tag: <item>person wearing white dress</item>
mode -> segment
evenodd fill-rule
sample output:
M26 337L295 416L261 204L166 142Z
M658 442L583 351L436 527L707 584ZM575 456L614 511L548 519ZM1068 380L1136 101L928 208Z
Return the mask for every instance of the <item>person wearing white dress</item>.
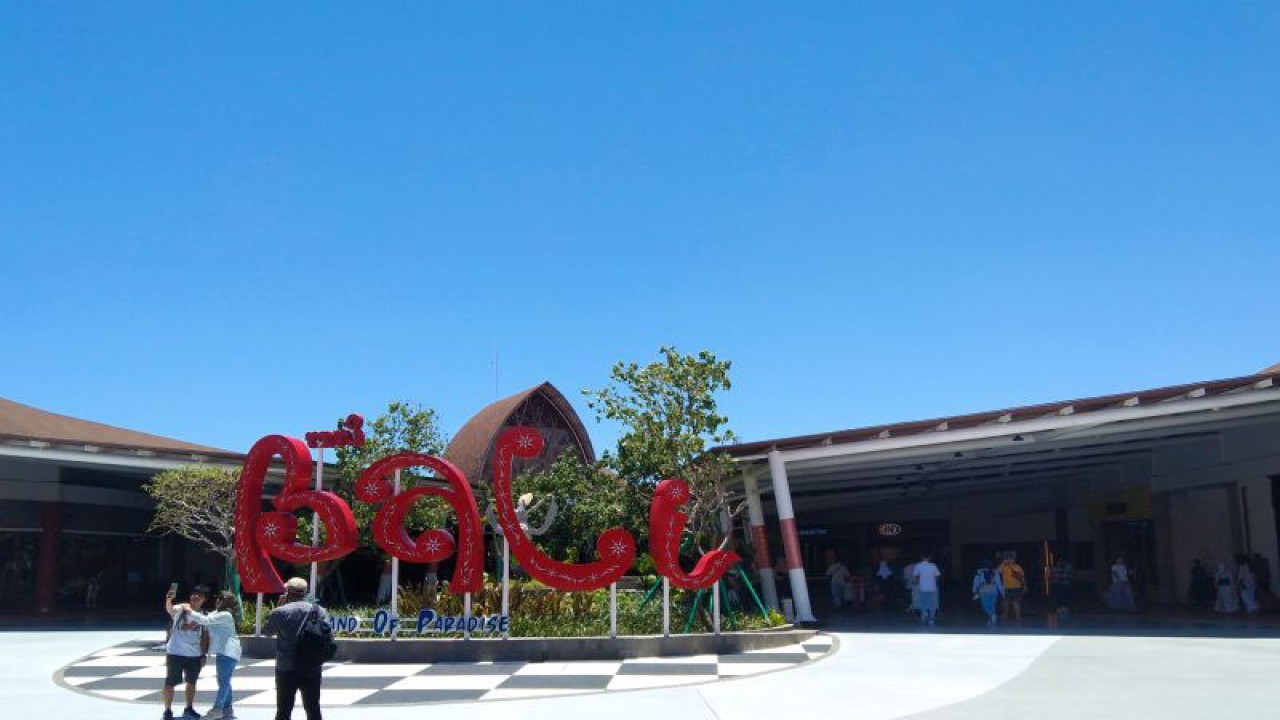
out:
M379 582L379 585L376 598L376 603L380 605L389 602L392 595L392 583L393 575L391 558L389 557L384 560Z
M1111 586L1107 596L1107 604L1113 609L1129 612L1136 612L1136 607L1127 567L1122 557L1117 557L1115 562L1111 567Z

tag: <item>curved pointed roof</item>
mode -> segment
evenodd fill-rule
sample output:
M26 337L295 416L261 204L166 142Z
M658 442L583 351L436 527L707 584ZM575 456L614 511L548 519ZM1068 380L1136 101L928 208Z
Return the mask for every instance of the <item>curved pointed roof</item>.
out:
M444 456L462 471L472 484L488 483L491 479L489 463L494 443L503 428L519 425L530 425L539 429L547 440L547 449L540 458L533 459L517 470L527 471L548 465L564 450L573 448L584 463L592 463L596 460L589 436L581 420L565 397L548 381L487 405L463 425L448 445Z

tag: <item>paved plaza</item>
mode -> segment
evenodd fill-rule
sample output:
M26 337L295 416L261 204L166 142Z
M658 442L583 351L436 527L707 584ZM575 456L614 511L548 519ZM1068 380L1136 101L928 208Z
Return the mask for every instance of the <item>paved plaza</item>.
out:
M836 647L832 635L819 634L804 643L735 653L606 661L558 662L468 662L375 664L329 663L323 669L325 692L321 704L332 707L523 699L607 691L634 690L703 683L787 669L825 657ZM67 688L108 699L153 703L160 701L159 683L166 673L163 635L148 639L131 641L98 651L60 670L55 679ZM275 707L274 659L245 658L232 680L237 708ZM197 684L197 706L209 706L218 688L213 673L205 672Z
M820 659L747 677L704 680L701 684L526 699L451 703L337 707L325 709L328 718L397 720L464 711L469 719L534 717L634 719L677 718L824 718L953 720L1007 718L1090 718L1255 719L1280 713L1280 685L1274 678L1280 663L1280 638L1068 636L1003 633L929 633L906 630L880 633L837 632L834 651ZM0 686L8 716L27 718L91 718L107 720L160 717L160 704L102 698L59 685L54 675L73 662L152 634L140 631L52 631L0 633ZM272 717L270 708L241 706L238 715L248 719ZM332 685L336 698L342 685Z

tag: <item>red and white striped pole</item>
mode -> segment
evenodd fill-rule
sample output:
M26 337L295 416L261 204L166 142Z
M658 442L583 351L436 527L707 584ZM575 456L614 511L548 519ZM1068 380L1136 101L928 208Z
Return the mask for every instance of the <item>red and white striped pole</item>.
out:
M774 495L780 522L781 535L787 561L788 572L795 608L796 622L817 622L812 613L800 548L798 534L785 465L780 452L776 450L771 450L768 457Z
M744 472L743 477L745 493L747 498L751 540L757 574L766 605L771 609L780 610L772 558L768 545L763 509L756 475L751 472Z

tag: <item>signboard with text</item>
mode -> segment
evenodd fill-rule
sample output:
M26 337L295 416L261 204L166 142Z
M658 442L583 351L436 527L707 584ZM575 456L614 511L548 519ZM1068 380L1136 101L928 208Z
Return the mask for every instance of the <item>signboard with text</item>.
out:
M307 563L338 559L357 549L358 531L350 505L336 494L312 488L312 460L309 447L363 446L362 418L351 414L336 432L308 433L307 441L272 434L257 441L246 456L237 493L235 520L235 555L245 592L279 594L285 588L270 559ZM483 586L483 526L471 485L460 469L443 458L417 453L399 453L376 460L357 478L355 501L378 506L372 529L376 545L402 562L429 563L457 557L448 591L458 595L480 591ZM595 538L596 560L584 563L559 562L539 550L521 525L512 495L511 468L513 459L537 457L545 445L539 430L529 427L506 428L494 445L492 486L497 520L516 560L529 575L546 585L564 591L587 591L608 587L632 567L637 552L634 536L623 528L610 528ZM658 573L681 589L709 588L741 559L731 551L713 550L701 556L693 570L686 573L679 564L679 548L688 517L680 508L689 501L688 485L681 479L666 479L657 486L650 507L648 546ZM458 538L445 529L429 529L413 537L403 523L413 504L424 497L437 497L448 503L457 519ZM391 478L397 470L421 466L432 470L443 485L415 487L395 494ZM487 629L492 618L429 617L419 614L416 632L462 630L456 622L484 621L474 632L505 632ZM313 545L297 542L297 510L309 508L324 526L323 542ZM284 489L272 499L273 511L262 511L262 497L268 466L277 458L284 463ZM494 626L509 625L509 617L493 621ZM386 623L400 622L387 613Z

